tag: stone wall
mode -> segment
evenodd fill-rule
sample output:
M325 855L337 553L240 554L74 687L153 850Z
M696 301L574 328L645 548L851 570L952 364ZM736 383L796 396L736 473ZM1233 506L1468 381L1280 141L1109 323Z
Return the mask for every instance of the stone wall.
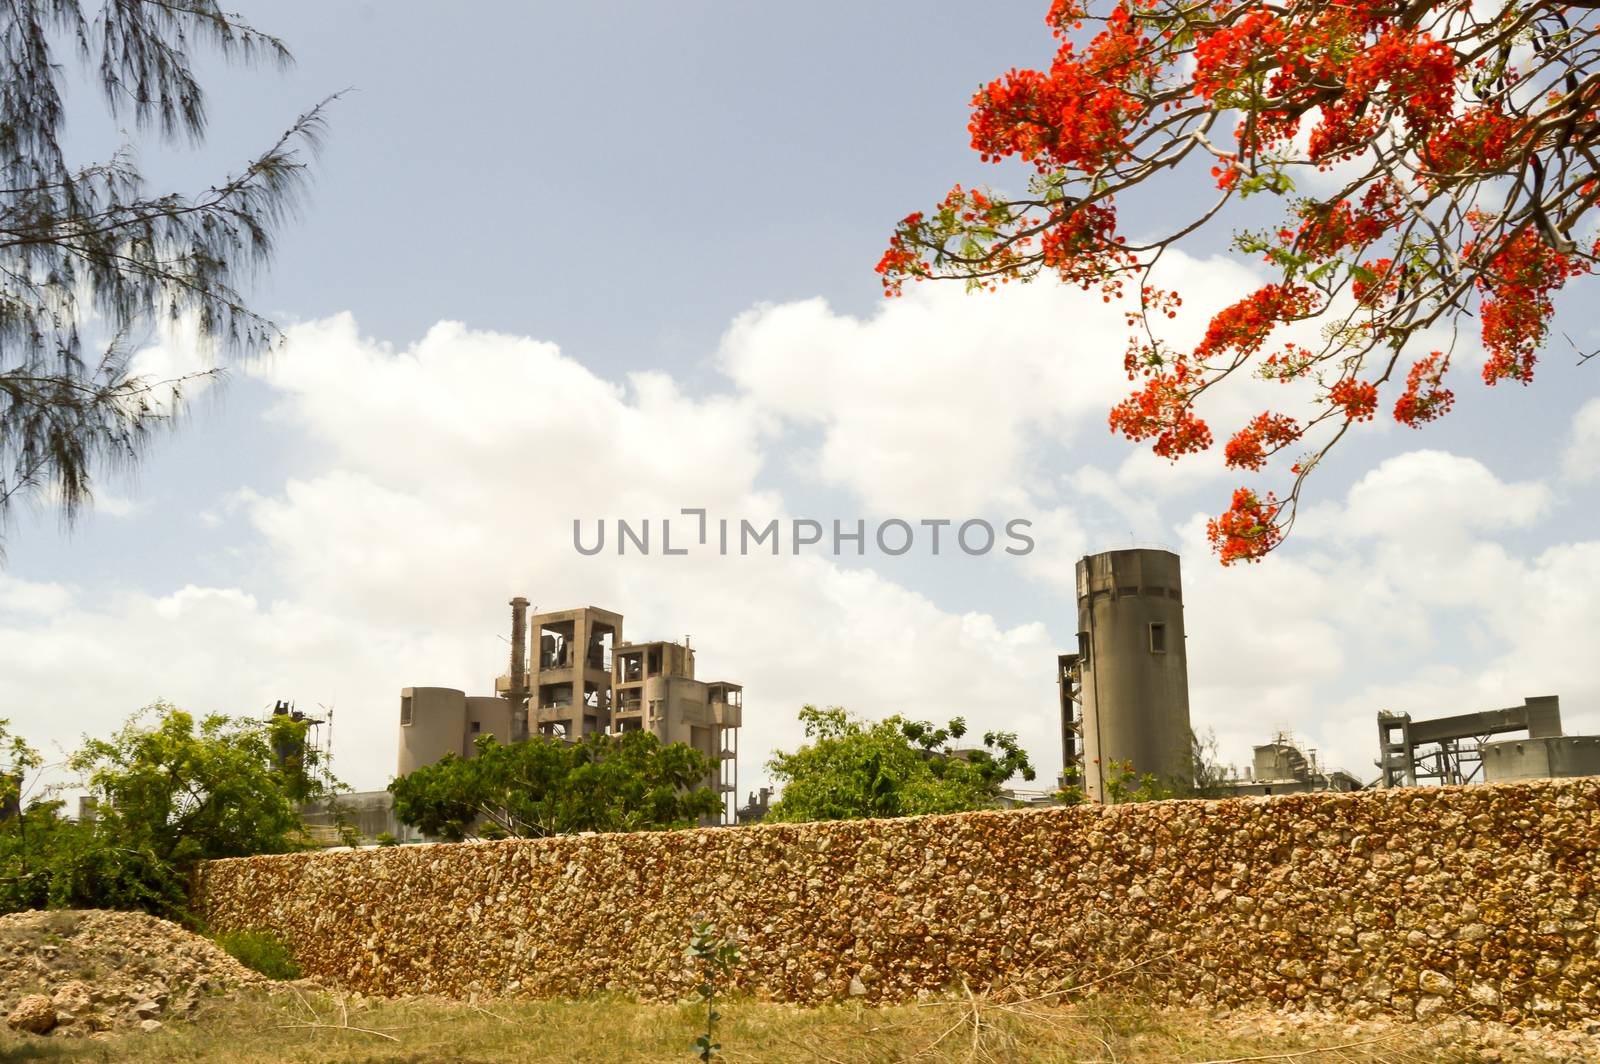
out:
M802 1003L855 995L870 1001L907 999L951 987L1041 989L1118 973L1174 1003L1283 1005L1423 1017L1454 1010L1501 1021L1570 1024L1600 1018L1600 778L1505 785L994 812L900 819L389 848L218 861L203 867L196 887L199 910L214 929L268 929L286 937L307 973L367 993L579 994L612 988L648 997L685 997L693 981L681 955L697 912L743 937L746 956L738 981L749 992Z

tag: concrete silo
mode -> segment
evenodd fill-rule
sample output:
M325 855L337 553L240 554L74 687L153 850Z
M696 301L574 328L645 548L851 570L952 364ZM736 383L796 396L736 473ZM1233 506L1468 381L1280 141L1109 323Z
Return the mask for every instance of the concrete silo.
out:
M1153 774L1166 785L1172 780L1192 781L1191 738L1179 556L1160 549L1127 549L1086 556L1076 564L1082 719L1082 760L1085 792L1095 801L1105 801L1105 781L1115 764L1131 762L1136 775Z
M447 752L462 756L468 716L467 699L463 690L435 687L409 687L401 690L400 723L400 737L396 775L403 776L441 759Z

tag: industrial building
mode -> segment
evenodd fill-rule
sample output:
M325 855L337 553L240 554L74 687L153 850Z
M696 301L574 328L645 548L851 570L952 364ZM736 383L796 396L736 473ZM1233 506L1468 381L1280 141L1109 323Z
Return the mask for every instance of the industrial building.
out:
M510 671L494 680L495 696L470 696L454 688L412 687L401 689L398 776L451 754L470 759L478 736L489 733L505 741L521 741L535 734L549 740L575 742L594 734L648 730L665 743L684 743L702 752L717 765L706 782L723 798L723 811L716 823L734 824L736 815L738 731L742 722L742 685L726 681L702 681L695 678L695 653L688 640L625 644L622 614L588 606L528 616L528 600L520 596L511 600Z
M1078 652L1060 655L1057 660L1064 765L1076 770L1091 801L1104 801L1106 776L1129 763L1137 775L1151 774L1163 782L1192 779L1192 747L1179 556L1164 549L1133 548L1086 556L1077 563Z
M1559 697L1553 696L1525 697L1524 705L1427 720L1413 720L1409 713L1378 712L1380 787L1415 786L1430 783L1442 785L1572 776L1600 775L1600 736L1565 736L1562 731ZM1521 732L1519 737L1503 738Z
M1328 771L1318 764L1316 750L1303 748L1288 732L1279 732L1272 741L1253 748L1253 762L1242 778L1225 781L1224 785L1231 795L1266 795L1332 791L1344 792L1364 789L1362 782L1352 774L1339 770Z
M400 726L396 775L402 776L441 759L448 752L468 759L476 754L474 742L480 734L494 735L500 741L512 741L512 710L504 699L491 696L469 696L459 689L435 687L407 687L400 693Z
M1184 619L1179 557L1165 549L1131 548L1084 556L1076 565L1077 651L1056 656L1063 763L1092 801L1105 801L1107 779L1130 765L1135 776L1153 775L1163 785L1193 781L1193 735L1190 724ZM1378 787L1505 781L1560 776L1600 775L1600 736L1563 735L1558 697L1527 698L1522 706L1427 720L1387 711L1378 713L1380 749ZM1350 773L1319 767L1315 751L1302 748L1285 732L1254 748L1253 762L1241 777L1223 782L1230 794L1259 795L1364 789L1361 781Z

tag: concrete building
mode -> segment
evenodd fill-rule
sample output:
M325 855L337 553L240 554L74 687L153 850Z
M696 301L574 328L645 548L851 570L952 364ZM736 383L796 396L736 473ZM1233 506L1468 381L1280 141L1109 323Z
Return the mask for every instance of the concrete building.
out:
M1600 736L1547 736L1538 738L1506 739L1484 743L1482 747L1482 763L1485 781L1489 783L1531 779L1588 776L1600 776Z
M320 846L331 847L345 845L347 831L352 832L360 845L376 843L386 835L401 843L431 842L417 829L398 820L393 812L393 797L387 790L348 793L316 801L301 807L299 811L311 839Z
M1315 750L1303 750L1288 733L1279 733L1272 741L1253 748L1253 763L1242 778L1226 781L1225 785L1232 795L1265 795L1331 791L1344 792L1360 790L1363 785L1357 777L1339 770L1326 771L1318 764Z
M405 775L424 765L440 760L448 752L467 759L476 755L475 741L481 734L490 734L503 741L512 741L511 707L505 699L489 696L468 696L459 689L434 687L410 687L401 690L399 744L396 775Z
M612 679L614 650L622 642L622 615L590 606L536 615L529 620L533 643L533 666L529 689L529 733L574 741L609 729L613 708ZM514 673L497 679L496 691L507 696L513 689ZM513 656L518 649L514 624Z
M739 807L736 814L736 821L739 825L758 823L764 820L770 811L772 796L771 788L765 786L760 788L759 792L750 792L747 803Z
M737 739L742 720L742 686L731 682L708 682L696 680L694 651L688 643L659 641L645 644L625 644L616 651L612 682L615 700L611 726L613 731L650 730L664 743L684 743L706 755L719 765L716 775L710 782L723 797L725 806L737 799ZM736 818L736 809L728 809L722 821L731 824Z
M648 729L664 743L686 743L712 759L716 766L706 781L723 799L723 811L715 823L734 823L736 814L738 731L742 723L742 685L726 681L702 681L696 678L694 651L687 640L625 644L622 614L589 606L527 616L527 599L512 598L510 669L495 680L496 697L474 697L454 688L416 687L402 689L397 774L405 775L450 753L471 758L477 736L488 733L510 742L536 735L551 740L576 742L589 735Z
M1448 785L1483 781L1487 748L1497 745L1492 737L1522 732L1529 741L1562 738L1559 698L1555 696L1525 697L1524 705L1426 720L1414 720L1409 713L1378 712L1380 786L1387 787L1414 786L1430 783ZM1509 751L1495 754L1496 771L1519 771L1530 768L1530 762L1518 763L1518 755ZM1530 757L1540 757L1528 747ZM1558 754L1556 763L1564 763Z
M1064 762L1078 770L1090 800L1103 801L1109 766L1131 763L1136 775L1152 774L1162 781L1191 779L1192 753L1180 568L1178 555L1161 549L1126 549L1083 557L1077 565L1078 652L1058 657Z

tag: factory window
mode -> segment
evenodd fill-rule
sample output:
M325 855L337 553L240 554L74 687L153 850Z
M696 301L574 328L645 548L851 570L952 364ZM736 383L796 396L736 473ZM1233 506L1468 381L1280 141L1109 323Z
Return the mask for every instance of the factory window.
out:
M480 732L481 723L478 721L470 721L470 733L477 734Z
M400 722L402 726L410 726L413 722L413 696L402 696L401 701L401 707Z
M1166 636L1166 625L1161 622L1151 622L1149 626L1149 644L1151 653L1167 653Z
M1077 635L1079 652L1078 656L1081 667L1087 668L1092 667L1090 656L1091 639L1089 632L1079 632Z

